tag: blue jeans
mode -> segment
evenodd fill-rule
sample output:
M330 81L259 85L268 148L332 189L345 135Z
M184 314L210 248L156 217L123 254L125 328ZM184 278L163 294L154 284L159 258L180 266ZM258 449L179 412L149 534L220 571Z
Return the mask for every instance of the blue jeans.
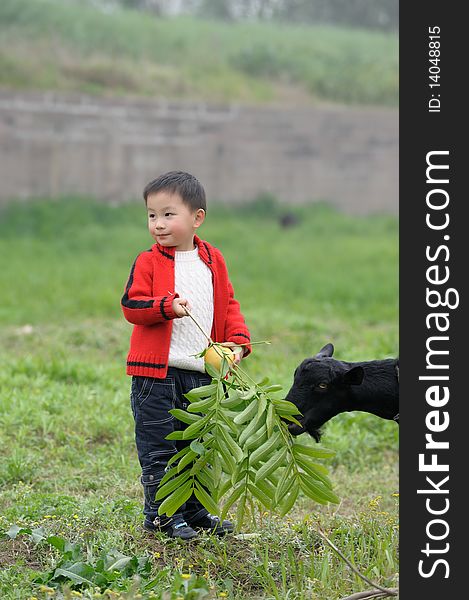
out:
M163 529L182 521L194 523L209 513L193 495L172 517L158 516L158 508L163 501L155 501L155 496L158 485L164 475L168 459L191 442L166 440L166 436L176 430L183 430L188 426L176 419L168 411L174 408L186 409L189 402L183 395L192 389L210 383L212 379L205 373L169 367L166 379L160 379L137 376L132 376L131 393L131 405L135 423L135 437L138 456L142 471L141 481L144 492L144 507L145 523L155 525Z

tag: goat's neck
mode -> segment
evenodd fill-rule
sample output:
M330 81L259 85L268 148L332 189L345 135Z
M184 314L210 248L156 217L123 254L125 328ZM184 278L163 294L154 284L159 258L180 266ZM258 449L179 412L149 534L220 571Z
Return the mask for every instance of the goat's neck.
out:
M373 361L353 363L364 368L365 376L361 385L352 386L352 399L353 407L349 410L358 410L372 413L383 418L393 419L398 412L398 388L397 361L393 359L387 359Z

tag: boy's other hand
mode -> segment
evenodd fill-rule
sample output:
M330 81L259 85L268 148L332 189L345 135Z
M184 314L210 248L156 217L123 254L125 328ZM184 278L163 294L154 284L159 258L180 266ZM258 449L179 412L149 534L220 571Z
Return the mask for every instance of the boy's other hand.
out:
M187 313L184 307L187 307L188 310L190 310L190 305L187 299L183 298L177 298L173 300L172 305L173 311L176 313L177 317L182 317L187 316Z

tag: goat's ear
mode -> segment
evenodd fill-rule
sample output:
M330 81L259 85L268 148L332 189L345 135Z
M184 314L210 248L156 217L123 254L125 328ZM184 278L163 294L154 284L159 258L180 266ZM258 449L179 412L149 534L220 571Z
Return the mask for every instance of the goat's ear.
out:
M364 376L364 371L361 366L357 366L352 368L344 374L343 378L343 382L350 385L359 385L362 383Z
M331 343L327 343L316 355L315 358L319 358L332 357L334 351L334 347Z

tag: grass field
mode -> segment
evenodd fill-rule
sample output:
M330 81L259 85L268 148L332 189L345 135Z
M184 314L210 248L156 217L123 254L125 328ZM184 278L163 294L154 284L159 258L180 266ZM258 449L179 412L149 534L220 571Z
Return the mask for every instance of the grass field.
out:
M316 531L319 526L363 574L383 585L396 586L398 567L398 427L368 414L350 413L335 418L325 429L322 444L337 453L326 463L341 505L319 506L302 496L284 520L262 512L244 531L258 536L217 540L207 537L189 546L141 532L141 490L129 400L129 379L123 371L131 326L121 316L119 300L135 255L151 245L142 205L109 206L78 198L19 204L0 211L1 356L0 391L0 597L4 600L39 598L157 598L304 599L335 600L367 587L322 540ZM288 390L296 364L328 342L334 342L337 357L354 361L398 355L397 219L384 216L354 218L320 205L298 208L299 226L284 230L278 226L279 205L258 203L237 211L210 207L201 235L219 247L226 257L234 286L254 340L269 340L272 344L258 347L244 365L252 376L267 375ZM52 579L70 559L95 583L79 585L76 573ZM121 568L111 573L105 568L119 559Z
M132 95L159 98L202 100L213 102L278 103L309 103L321 100L355 104L398 105L398 40L395 34L338 28L251 23L232 24L206 21L187 17L157 18L144 13L129 10L101 11L94 7L58 0L1 0L0 9L0 85L8 88L73 91L95 94Z

